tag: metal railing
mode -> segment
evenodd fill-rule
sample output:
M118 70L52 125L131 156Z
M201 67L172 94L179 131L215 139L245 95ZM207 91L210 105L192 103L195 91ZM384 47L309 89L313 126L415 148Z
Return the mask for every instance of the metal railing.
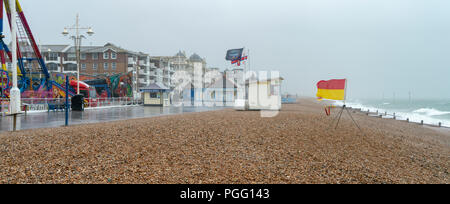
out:
M65 98L21 98L22 109L21 110L25 112L32 111L50 111L49 107L53 107L57 106L60 107L65 104ZM123 106L142 105L142 99L136 99L129 97L122 97L120 98L96 98L94 99L88 98L84 100L85 108L95 108L106 107L119 106ZM10 98L4 98L0 100L0 112L2 115L6 115L9 113L10 103ZM70 104L71 98L69 98L69 106Z
M97 108L102 107L121 106L125 106L138 105L142 104L142 100L129 97L123 97L119 98L97 98L93 99L89 98L85 99L85 108Z

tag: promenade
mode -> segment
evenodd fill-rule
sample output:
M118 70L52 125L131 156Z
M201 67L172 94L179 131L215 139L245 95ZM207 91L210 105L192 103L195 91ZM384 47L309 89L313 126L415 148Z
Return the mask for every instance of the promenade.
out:
M95 108L87 109L83 112L78 112L74 111L69 113L69 125L96 123L121 120L152 117L164 115L180 114L192 112L199 112L218 109L220 108L196 107L155 107L133 106L124 106L122 107L115 107ZM61 111L57 112L51 111L49 112L45 111L43 112L38 112L23 114L20 115L18 120L17 127L18 130L34 129L39 128L51 128L64 126L65 122L65 112ZM11 131L13 123L11 116L5 116L0 118L0 132Z

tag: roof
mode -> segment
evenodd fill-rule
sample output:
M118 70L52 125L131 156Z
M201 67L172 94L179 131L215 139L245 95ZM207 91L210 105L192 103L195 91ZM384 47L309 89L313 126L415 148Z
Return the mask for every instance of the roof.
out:
M41 45L40 48L42 51L43 52L62 52L67 48L71 46L69 45Z
M195 53L191 55L189 59L192 61L200 62L204 60L197 54Z
M111 43L108 43L103 46L81 46L81 52L86 53L100 53L104 52L108 50L112 50L118 53L128 53L136 55L145 55L147 54L132 51L122 48ZM74 53L75 51L75 46L69 45L41 45L41 50L44 52L48 52L49 48L51 52L63 52Z
M278 80L282 81L285 79L281 77L267 78L266 76L265 78L263 77L256 78L255 76L251 77L246 79L246 84L258 82L258 83L272 81Z
M143 91L150 90L171 90L162 84L163 83L158 82L156 83L151 84L148 86L140 89L141 91L145 90Z
M174 56L177 57L186 57L186 54L184 52L180 51Z

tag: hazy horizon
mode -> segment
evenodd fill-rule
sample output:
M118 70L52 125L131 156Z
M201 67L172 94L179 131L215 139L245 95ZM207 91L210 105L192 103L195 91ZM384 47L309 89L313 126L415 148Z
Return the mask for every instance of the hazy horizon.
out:
M231 68L230 63L224 60L227 49L245 47L250 49L250 59L252 70L278 70L285 79L282 91L305 96L314 96L317 81L335 78L348 78L348 98L383 98L393 98L394 91L398 99L409 97L409 91L415 99L428 98L450 98L449 62L450 46L450 28L448 21L450 17L450 1L438 0L372 0L368 1L346 0L310 0L306 1L284 0L273 1L261 0L184 0L131 0L127 1L87 0L70 1L66 0L19 0L36 38L42 44L72 44L71 40L61 35L63 28L74 24L76 12L80 14L81 25L94 27L95 35L84 41L84 45L103 45L110 42L127 49L144 52L154 56L173 55L180 50L184 50L189 54L196 53L205 58L209 67Z

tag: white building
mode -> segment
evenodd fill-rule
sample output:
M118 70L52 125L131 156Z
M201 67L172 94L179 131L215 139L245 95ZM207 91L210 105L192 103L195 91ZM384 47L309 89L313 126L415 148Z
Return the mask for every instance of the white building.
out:
M284 78L278 77L268 78L264 79L258 78L251 78L246 80L245 87L247 97L243 100L238 98L235 103L235 109L240 110L281 110L282 105L281 96L281 85Z

